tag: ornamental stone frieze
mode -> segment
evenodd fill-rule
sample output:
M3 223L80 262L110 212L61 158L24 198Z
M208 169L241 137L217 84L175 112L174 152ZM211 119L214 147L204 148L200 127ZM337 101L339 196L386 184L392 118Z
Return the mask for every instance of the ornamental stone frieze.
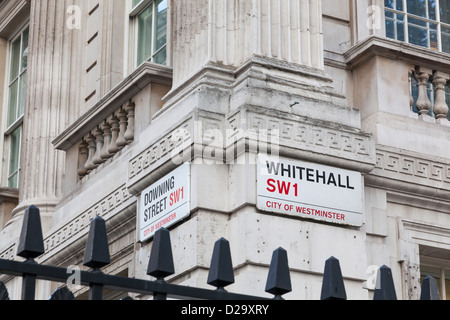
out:
M45 254L41 257L42 261L46 261L50 259L56 263L61 263L58 260L58 253L61 253L63 256L67 254L66 250L71 250L75 252L84 248L85 238L89 231L89 225L93 218L100 216L111 221L111 226L116 225L122 225L129 220L134 222L133 209L133 205L136 200L133 196L129 194L125 185L122 185L100 200L87 209L71 213L73 218L65 223L61 227L53 229L45 238L44 241ZM0 258L5 259L14 259L17 250L16 243L0 253ZM65 252L60 252L63 248Z
M366 176L366 184L372 186L378 186L392 190L409 193L416 196L417 201L427 197L431 197L437 200L440 199L446 202L450 194L450 163L448 159L430 156L396 148L382 145L377 145L376 156L376 164L374 170Z
M372 136L357 129L350 127L339 126L335 124L279 112L275 114L267 109L251 106L244 106L226 117L219 114L200 110L191 113L177 126L153 141L129 161L128 176L128 186L131 194L138 194L143 187L173 169L184 161L206 164L239 164L236 159L241 152L254 154L261 152L292 157L351 169L361 172L369 172L375 164L375 144Z

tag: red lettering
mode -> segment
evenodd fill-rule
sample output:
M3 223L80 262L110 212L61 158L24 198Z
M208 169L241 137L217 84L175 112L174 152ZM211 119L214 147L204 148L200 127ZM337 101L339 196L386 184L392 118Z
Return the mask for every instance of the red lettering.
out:
M184 196L184 187L182 187L182 188L175 191L170 194L170 206L172 206L182 200L183 200Z
M289 194L289 190L290 190L291 183L287 183L283 181L284 182L277 181L278 183L278 187L279 193L285 193L287 195Z
M267 183L269 187L268 186L267 191L271 192L275 192L276 191L275 182L277 182L273 179L269 179L268 181L267 179Z

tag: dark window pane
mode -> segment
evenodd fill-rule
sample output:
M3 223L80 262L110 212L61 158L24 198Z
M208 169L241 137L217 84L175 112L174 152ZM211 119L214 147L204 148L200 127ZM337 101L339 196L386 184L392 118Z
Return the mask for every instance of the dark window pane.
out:
M444 0L446 1L440 1L440 20L445 23L450 24L450 1L448 0Z
M426 18L427 16L427 11L426 0L407 0L407 12L418 16Z
M432 20L436 20L436 4L435 0L428 0L428 18Z
M386 11L386 19L385 17L386 25L386 37L397 40L404 41L404 16L400 14L396 14L391 12Z
M395 9L396 10L403 11L403 0L385 0L385 8Z
M150 58L152 53L152 29L153 9L153 5L148 6L143 12L139 14L138 19L138 40L137 61L137 65L139 65L143 62Z
M442 25L441 29L442 51L446 53L450 53L450 28L443 26Z

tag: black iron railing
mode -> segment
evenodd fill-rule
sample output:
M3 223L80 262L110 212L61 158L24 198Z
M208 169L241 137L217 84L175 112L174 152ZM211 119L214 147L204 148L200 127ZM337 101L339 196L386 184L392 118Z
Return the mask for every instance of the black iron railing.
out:
M147 270L147 274L157 279L152 281L105 274L100 269L110 264L109 248L105 221L100 217L96 217L91 223L85 251L83 264L92 269L88 271L80 271L79 277L80 285L89 287L89 300L103 300L103 289L109 289L129 293L136 293L153 296L154 300L164 300L168 298L212 300L272 300L268 298L229 292L224 288L234 283L234 275L229 243L226 239L221 238L215 244L208 276L207 283L217 289L205 289L167 283L164 278L175 274L169 230L162 228L155 235ZM5 274L22 277L22 300L35 300L36 283L37 279L63 283L67 283L71 275L66 268L42 265L35 262L35 259L45 253L39 210L36 206L31 206L26 210L19 241L17 255L27 260L17 261L0 259L0 274ZM269 269L265 291L273 295L273 299L282 300L284 295L292 291L287 251L279 247L273 254ZM325 264L321 296L321 300L347 300L344 283L338 258L330 257ZM374 300L397 300L391 270L386 266L379 268L377 284L374 294ZM427 276L422 283L421 300L435 300L440 298L435 279ZM75 300L74 295L67 287L63 286L51 295L50 300ZM0 282L0 300L9 300L8 292L4 284Z

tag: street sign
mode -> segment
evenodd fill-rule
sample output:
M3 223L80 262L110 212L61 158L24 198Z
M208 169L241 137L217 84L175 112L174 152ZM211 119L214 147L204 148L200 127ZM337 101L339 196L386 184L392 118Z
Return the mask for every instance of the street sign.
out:
M167 228L176 223L186 218L190 215L190 164L187 163L182 165L150 186L141 193L139 201L138 214L138 224L139 230L138 237L138 241L143 242L153 237L156 231L162 227Z
M265 211L340 224L355 226L363 226L363 190L362 175L358 172L301 161L284 159L277 157L270 157L259 153L257 168L257 208Z

